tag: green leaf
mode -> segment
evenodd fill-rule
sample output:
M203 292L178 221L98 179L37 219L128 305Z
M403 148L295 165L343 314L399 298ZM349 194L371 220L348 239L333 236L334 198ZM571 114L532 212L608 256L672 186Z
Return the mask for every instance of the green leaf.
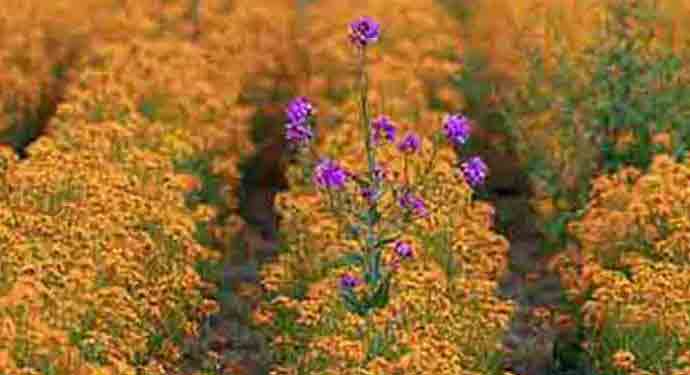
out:
M374 209L368 213L368 217L371 221L372 224L375 225L381 220L382 216L380 212L378 210Z
M365 260L364 256L358 253L351 252L343 256L339 259L339 263L343 265L360 265L360 266L364 264Z
M365 273L365 281L370 285L377 285L381 278L380 266L381 258L381 250L376 250L370 254L367 260L368 264L367 270Z
M367 360L371 360L383 354L386 345L385 340L383 336L380 332L376 332L373 337L367 349L367 357L366 355Z
M355 314L362 316L366 315L369 310L365 303L360 302L359 300L352 290L347 289L341 291L341 296L343 300L345 308L349 311Z
M378 241L374 244L374 248L377 249L378 249L386 245L394 242L397 238L397 236L393 237L390 237L382 239Z
M378 284L377 288L369 300L368 305L372 308L383 308L388 304L389 300L389 294L391 277L392 273L388 273L381 283Z

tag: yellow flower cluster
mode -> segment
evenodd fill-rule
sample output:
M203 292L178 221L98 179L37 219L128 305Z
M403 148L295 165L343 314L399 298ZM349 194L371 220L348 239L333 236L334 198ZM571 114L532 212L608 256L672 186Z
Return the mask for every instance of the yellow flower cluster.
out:
M511 80L522 78L526 68L524 54L533 48L538 48L549 67L556 67L555 53L564 49L577 54L591 43L594 33L603 20L605 1L587 0L582 1L568 0L545 1L533 0L517 2L502 0L490 0L469 5L474 15L467 27L466 38L468 47L482 52L489 57L491 75Z
M589 289L593 290L592 298L584 306L586 319L592 327L600 327L612 316L626 324L656 323L669 332L685 337L690 337L689 293L690 277L690 203L690 164L674 162L668 155L660 155L655 158L649 171L643 175L636 169L626 169L610 176L603 176L594 181L591 199L585 216L579 221L570 224L569 229L581 244L582 260L582 275L576 273L569 255L562 256L556 262L572 295L578 295Z
M0 42L0 84L3 88L0 98L0 131L25 119L26 112L30 112L40 105L40 101L52 99L56 94L58 78L56 73L60 65L70 64L76 52L81 46L79 34L73 27L81 22L79 18L91 10L93 1L84 1L78 16L70 9L73 4L69 1L52 1L48 3L39 1L7 0L0 3L0 34L4 36Z
M188 327L193 331L195 317L194 309L203 302L199 293L200 279L193 267L196 261L214 256L194 241L194 221L184 203L182 180L173 172L169 157L157 150L146 149L142 143L147 134L113 122L90 125L73 122L66 116L56 123L54 136L44 137L29 147L29 160L19 163L9 150L3 148L3 165L1 190L0 229L2 276L0 280L0 318L3 334L0 351L7 361L0 364L3 374L25 374L53 371L58 374L135 373L138 367L152 373L165 373L155 370L179 361L180 343L173 341L177 329ZM154 344L159 336L161 345Z

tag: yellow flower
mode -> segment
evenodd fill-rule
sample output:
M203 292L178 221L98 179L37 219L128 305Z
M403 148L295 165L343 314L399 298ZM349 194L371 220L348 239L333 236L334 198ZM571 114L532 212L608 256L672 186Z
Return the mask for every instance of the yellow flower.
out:
M619 350L612 355L612 361L615 366L621 369L626 370L631 370L635 367L634 363L636 358L632 352Z

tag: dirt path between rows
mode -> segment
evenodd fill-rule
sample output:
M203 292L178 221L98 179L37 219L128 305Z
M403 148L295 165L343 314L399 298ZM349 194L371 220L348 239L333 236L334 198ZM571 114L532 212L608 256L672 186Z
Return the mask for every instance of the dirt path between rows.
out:
M574 317L570 315L566 308L566 297L558 274L548 268L549 261L554 254L546 254L542 249L542 237L539 231L537 218L530 208L528 195L498 196L493 201L499 215L509 215L513 220L508 223L506 234L510 242L509 261L509 270L500 284L499 293L505 298L510 298L518 304L518 309L505 335L503 344L507 353L504 359L504 369L518 375L591 374L590 364L580 361L568 363L563 362L563 348L579 348Z

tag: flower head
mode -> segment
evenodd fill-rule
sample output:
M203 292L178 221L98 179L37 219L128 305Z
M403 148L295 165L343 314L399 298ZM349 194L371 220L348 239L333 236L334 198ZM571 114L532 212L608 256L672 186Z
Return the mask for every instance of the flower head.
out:
M386 116L382 115L373 120L372 125L372 140L373 144L378 145L383 137L390 142L393 142L395 137L396 129L394 125L390 119Z
M285 126L286 132L286 139L292 146L298 146L307 144L314 136L308 120L312 116L314 111L313 106L305 97L297 97L288 104L285 110L288 122Z
M413 255L413 250L412 245L406 242L400 241L396 241L394 245L394 250L397 255L402 258L411 258Z
M449 115L444 119L443 126L443 131L445 135L448 140L456 145L462 145L466 143L469 137L471 129L470 122L465 116L457 115Z
M302 145L306 144L313 139L313 132L311 128L307 123L298 124L290 123L285 124L286 132L286 138L288 142L293 145Z
M380 34L380 25L370 17L360 17L360 18L350 23L349 28L349 36L352 43L361 48L378 41Z
M361 280L358 278L348 273L343 275L342 275L340 279L340 288L343 289L352 289L356 287L361 284Z
M410 192L406 192L399 198L398 202L401 207L412 212L416 215L421 217L425 217L429 214L423 199L414 195L414 194Z
M420 148L421 144L421 140L419 136L414 133L407 133L400 143L398 144L398 148L401 152L406 153L413 153L417 152Z
M314 174L314 182L320 187L328 189L334 189L338 190L343 188L349 176L348 172L343 169L335 162L328 159L322 159L316 167Z
M314 111L313 105L310 103L306 97L301 96L294 99L288 104L285 110L289 123L294 125L298 124L302 124L306 123L309 118L313 115Z
M482 161L480 157L476 156L470 158L460 166L464 177L470 186L477 186L483 184L486 178L487 173L488 169L487 165Z

